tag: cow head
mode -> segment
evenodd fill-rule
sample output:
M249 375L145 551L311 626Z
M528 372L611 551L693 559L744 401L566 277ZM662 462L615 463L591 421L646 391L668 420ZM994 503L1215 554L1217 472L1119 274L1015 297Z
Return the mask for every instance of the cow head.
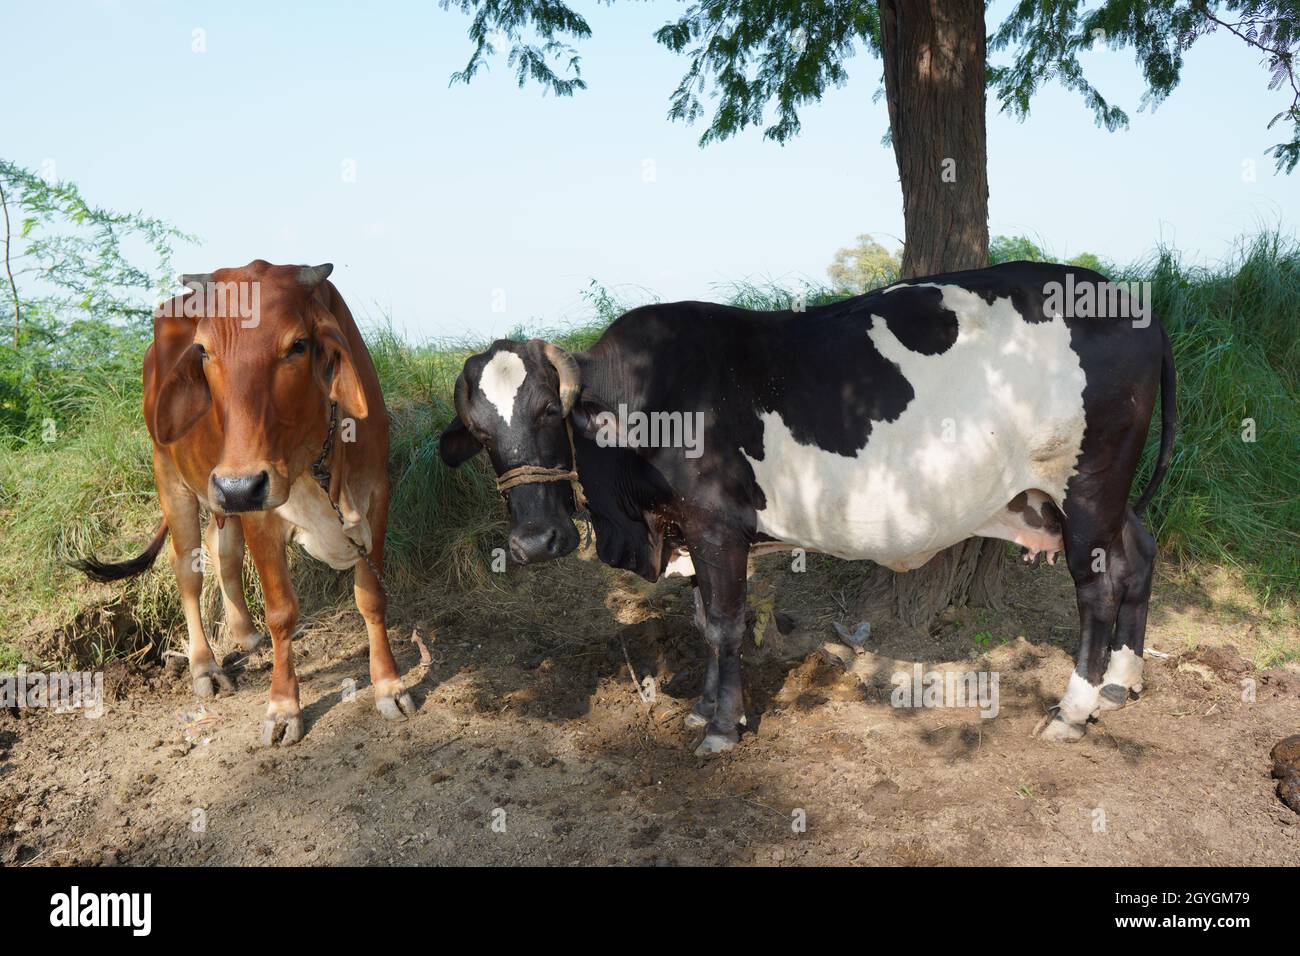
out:
M333 266L274 266L259 259L245 267L182 277L190 292L163 307L181 314L181 321L156 321L156 342L160 377L153 421L154 438L164 445L176 442L207 416L214 416L222 440L218 459L208 478L207 497L214 509L226 513L268 510L284 504L295 481L320 452L325 437L330 401L339 403L338 418L365 419L367 403L346 336L326 302L338 297L325 282ZM181 341L168 349L168 337Z
M440 455L445 463L455 468L485 447L498 477L524 464L557 469L575 469L565 420L574 410L581 384L578 361L558 347L536 339L526 342L499 340L484 352L468 358L455 386L456 416L440 436ZM523 483L505 491L511 518L509 545L511 556L523 565L569 554L578 545L578 534L571 520L576 508L572 486L567 480Z

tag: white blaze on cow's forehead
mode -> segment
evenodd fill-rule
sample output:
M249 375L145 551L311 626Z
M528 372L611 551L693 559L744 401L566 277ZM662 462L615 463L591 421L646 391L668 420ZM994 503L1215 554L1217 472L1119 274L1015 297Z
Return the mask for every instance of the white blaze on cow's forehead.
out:
M867 333L882 355L897 366L916 394L896 421L874 421L866 445L850 457L797 441L778 412L763 411L763 459L749 459L767 505L757 513L757 529L775 538L844 557L899 565L972 536L1023 490L1040 489L1061 508L1082 445L1084 376L1063 320L1025 322L1006 297L989 304L978 295L954 285L935 285L959 323L956 342L941 355L925 355L904 347L878 315Z
M479 381L479 389L494 407L507 426L511 423L514 404L518 392L526 377L526 368L522 359L513 352L504 349L495 353L491 359L483 369Z

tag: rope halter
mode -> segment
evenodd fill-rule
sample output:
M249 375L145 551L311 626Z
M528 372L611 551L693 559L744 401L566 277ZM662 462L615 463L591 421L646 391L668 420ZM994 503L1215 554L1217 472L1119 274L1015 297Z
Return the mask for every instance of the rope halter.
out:
M509 490L524 484L560 481L568 481L572 488L576 511L582 511L586 506L587 500L576 470L576 451L571 420L566 415L565 424L571 455L572 468L555 468L526 464L509 469L496 479L497 490L504 495Z
M511 489L525 484L564 481L570 482L576 512L586 508L587 500L578 476L576 451L571 413L581 388L581 373L576 359L562 348L535 338L530 344L540 347L547 360L558 374L559 396L571 457L570 468L550 467L524 464L510 469L497 478L496 485L499 492L504 494ZM455 391L455 406L463 421L468 397L468 384L463 373L457 379Z

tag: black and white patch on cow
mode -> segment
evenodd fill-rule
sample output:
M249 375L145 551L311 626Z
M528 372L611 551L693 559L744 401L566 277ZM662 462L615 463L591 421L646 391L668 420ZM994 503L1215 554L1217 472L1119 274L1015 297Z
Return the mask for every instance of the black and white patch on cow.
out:
M914 395L895 417L873 423L869 439L850 456L795 437L780 410L761 410L762 453L747 457L766 502L756 515L757 529L768 536L850 559L869 559L900 571L919 567L939 551L973 535L1001 537L1041 550L1059 550L1059 540L1046 537L1010 505L1030 492L1060 508L1082 444L1084 425L1084 376L1063 320L1026 323L1007 297L990 302L956 285L929 285L940 292L939 308L955 317L955 336L941 348L927 349L899 338L885 319L871 313L866 333L878 353L898 369ZM793 415L820 415L824 409L795 408Z
M601 560L651 579L674 572L696 576L710 663L694 719L707 727L701 753L733 746L743 719L739 658L744 616L745 568L751 549L799 547L910 571L965 537L986 536L1017 542L1032 556L1063 552L1076 585L1080 618L1079 664L1043 736L1064 741L1082 736L1088 720L1141 689L1141 651L1155 542L1137 518L1169 464L1174 422L1174 371L1167 338L1157 322L1063 316L1047 306L1046 291L1060 283L1106 282L1094 272L1049 264L1013 263L919 280L803 312L756 312L699 302L643 307L620 317L589 351L571 357L544 343L502 341L467 361L457 392L457 416L441 440L443 460L455 466L486 444L498 474L523 462L554 471L575 467L585 490ZM513 534L527 532L523 560L552 558L571 550L574 497L556 482L508 490ZM703 440L691 456L679 447L605 447L596 439L602 414L615 410L700 414ZM1127 499L1158 396L1163 406L1161 453L1153 480L1134 507ZM565 421L573 427L575 455L570 455ZM546 413L566 394L561 416Z

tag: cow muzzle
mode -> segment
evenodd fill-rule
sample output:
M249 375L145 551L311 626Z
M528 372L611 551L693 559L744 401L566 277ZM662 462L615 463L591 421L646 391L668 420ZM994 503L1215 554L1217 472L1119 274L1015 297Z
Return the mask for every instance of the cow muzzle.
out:
M266 469L251 475L225 476L211 475L212 502L215 508L224 513L237 513L263 510L266 506L271 482L269 474Z
M562 557L570 553L577 547L579 540L577 531L571 522L567 520L559 524L535 524L531 523L513 528L509 536L509 549L512 558L519 564L531 564Z

